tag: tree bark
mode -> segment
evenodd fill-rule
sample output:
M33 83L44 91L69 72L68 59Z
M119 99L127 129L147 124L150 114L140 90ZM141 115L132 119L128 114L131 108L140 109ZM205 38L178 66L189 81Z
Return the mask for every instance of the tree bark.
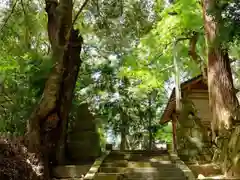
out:
M120 151L122 151L126 150L127 141L126 137L127 133L127 116L126 116L124 111L121 109L120 111L121 125L120 130L121 130L120 134L121 132L121 140L120 147Z
M172 142L173 146L173 151L176 152L177 152L177 134L176 136L177 128L177 118L176 114L173 114L172 125L172 136L173 140L172 138L173 144Z
M222 166L222 169L226 175L228 172L233 170L234 165L239 163L233 163L233 159L237 157L233 157L232 150L238 141L234 141L235 143L230 144L229 142L233 142L233 137L234 138L240 138L231 136L238 129L235 125L239 120L239 113L238 109L239 105L234 89L233 82L228 53L226 49L223 49L219 36L219 26L221 22L221 12L217 8L215 0L202 0L203 13L205 33L208 46L208 84L210 105L213 115L212 123L213 139L218 141L217 143L219 147L220 155L218 161ZM213 14L210 15L208 12L214 10Z
M151 103L151 96L150 96L148 104L149 105L148 114L148 127L149 139L148 150L151 151L152 149L153 136L152 133L152 118Z
M69 113L71 109L72 101L74 95L74 91L80 67L82 62L80 58L81 46L83 41L81 36L79 36L79 32L76 30L72 30L71 33L67 52L64 55L64 65L65 69L63 75L63 80L61 86L59 103L60 101L59 108L60 116L62 120L61 123L63 123L59 126L62 128L59 141L57 147L58 147L56 159L58 163L59 164L60 164L64 163L65 151L65 145L67 134L66 135L67 130L68 120Z
M65 140L68 117L72 101L73 94L80 65L81 65L80 55L81 47L83 41L77 30L72 29L72 0L60 0L59 2L54 0L46 0L46 10L48 17L48 34L52 49L52 59L55 63L45 85L44 91L41 99L37 107L30 117L28 124L26 136L29 150L39 154L44 166L44 180L50 179L50 165L54 164L58 161L62 162L64 151L63 145Z

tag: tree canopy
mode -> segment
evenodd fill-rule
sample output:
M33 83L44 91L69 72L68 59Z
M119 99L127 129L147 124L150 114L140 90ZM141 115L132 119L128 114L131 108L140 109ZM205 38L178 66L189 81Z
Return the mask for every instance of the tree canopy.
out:
M112 136L118 137L123 127L127 126L126 133L129 137L130 144L134 147L135 141L139 142L146 137L171 142L171 124L162 126L159 123L173 87L179 87L181 82L205 72L208 66L210 45L206 35L206 24L203 11L203 1L191 0L177 0L173 1L159 0L124 0L120 1L114 0L74 0L71 15L72 23L69 31L77 29L83 39L80 68L75 87L69 119L69 124L76 119L77 108L82 103L88 103L91 111L98 121L103 132L101 136L107 136L109 128L112 132ZM43 0L39 1L17 0L6 0L0 7L1 18L0 29L0 131L14 133L22 136L26 131L27 122L34 109L43 97L46 82L57 63L54 59L54 45L47 29L50 23L50 11ZM218 24L218 30L214 43L221 44L221 49L227 49L231 65L234 87L239 88L239 77L240 73L239 62L240 53L239 49L239 14L240 6L237 0L226 1L222 0L217 2L215 8L207 12ZM65 32L62 38L68 38L69 34ZM62 13L60 7L58 12Z

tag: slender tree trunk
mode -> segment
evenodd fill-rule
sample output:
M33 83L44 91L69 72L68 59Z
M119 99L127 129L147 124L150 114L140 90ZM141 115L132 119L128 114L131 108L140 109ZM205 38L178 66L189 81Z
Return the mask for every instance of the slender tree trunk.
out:
M126 135L125 128L126 127L122 126L121 135L121 139L120 150L122 151L126 150Z
M28 125L28 131L26 135L29 150L39 154L44 166L44 180L48 180L50 177L50 164L55 163L59 160L62 161L64 152L63 144L65 140L68 116L72 102L73 94L78 73L81 64L80 55L82 39L77 30L72 29L72 0L62 0L58 1L50 0L46 0L46 10L48 17L48 32L49 38L52 48L52 58L55 63L46 83L43 94L38 106L32 114L31 114Z
M127 124L126 120L127 122L126 116L123 111L124 110L120 110L120 114L121 120L122 124L121 122L121 128L120 126L121 130L121 137L120 150L122 151L126 150L126 146L127 142L125 141L127 141L126 137L127 131Z
M120 147L120 151L122 151L126 150L126 135L124 131L121 131L121 140Z
M130 150L132 149L130 143L128 136L126 136L126 147L129 151Z
M239 163L234 163L234 157L236 161L236 159L238 154L233 154L233 149L237 147L239 152L240 146L236 147L238 142L239 136L233 137L233 135L239 129L235 126L239 118L239 114L238 110L239 104L235 93L229 59L227 50L222 48L219 36L219 26L221 15L217 8L215 0L202 0L204 23L206 38L208 46L208 81L209 95L210 105L213 115L212 123L213 139L214 141L218 140L217 141L219 155L218 162L222 165L222 169L226 175L229 170L233 171L237 170L236 169L235 165ZM208 11L213 12L210 10L214 10L213 14L209 15Z
M154 91L153 91L149 94L148 101L148 129L149 137L148 146L148 150L152 150L153 137L152 130L152 126L153 114L151 109L152 103L152 99Z
M149 105L148 118L148 125L149 139L148 150L152 150L152 146L153 138L151 126L152 126L152 113ZM149 102L151 103L150 100Z

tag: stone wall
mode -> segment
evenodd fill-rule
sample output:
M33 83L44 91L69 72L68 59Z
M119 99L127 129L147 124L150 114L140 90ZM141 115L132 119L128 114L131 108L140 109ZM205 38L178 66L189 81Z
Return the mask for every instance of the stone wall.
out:
M68 138L67 149L68 159L72 162L81 162L92 161L96 159L100 154L101 153L100 142L100 138L97 129L95 120L88 108L88 104L80 104L79 109L76 120L74 121L72 125L72 129L69 133Z
M219 164L221 167L223 171L228 177L237 177L237 179L240 179L240 138L239 140L240 134L240 125L236 125L231 131L223 130L219 131L218 136L216 137L214 141L216 145L214 151L214 153L213 162Z
M208 129L202 125L201 120L197 115L197 110L194 105L192 101L185 99L181 102L183 102L182 110L178 118L177 125L177 145L178 153L181 158L186 161L195 162L203 162L210 161L212 157L212 153L211 148L210 139L208 136Z

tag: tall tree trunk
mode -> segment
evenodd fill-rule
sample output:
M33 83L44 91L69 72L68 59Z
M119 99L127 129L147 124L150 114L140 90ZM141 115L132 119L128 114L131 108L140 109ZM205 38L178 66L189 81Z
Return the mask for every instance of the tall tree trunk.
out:
M35 152L39 154L44 165L44 180L50 179L50 163L57 163L57 158L62 161L62 156L64 152L63 144L65 139L68 116L72 102L73 94L78 73L81 64L80 55L82 39L77 30L72 29L72 0L62 0L58 1L50 0L46 0L46 11L48 15L48 32L49 38L52 48L52 58L55 63L46 83L42 97L37 107L30 117L26 137L28 141L28 147L30 151Z
M126 129L124 125L122 125L121 130L121 140L120 147L120 151L122 151L126 150L126 146L127 142L125 141L127 141L126 136Z
M148 142L148 150L151 151L152 149L153 136L152 131L152 122L153 116L151 108L152 104L152 93L151 93L148 98L148 133L149 137Z
M127 141L126 137L127 133L127 121L126 117L127 118L125 114L121 108L120 112L121 124L120 130L121 130L120 134L121 132L121 137L120 150L122 151L126 150Z
M63 78L60 91L59 104L59 110L61 119L61 123L60 127L62 128L60 136L58 143L58 148L56 156L56 161L57 159L58 164L60 164L64 163L65 151L65 145L67 134L66 135L68 122L69 113L71 109L72 101L74 94L73 95L79 71L82 62L80 58L81 46L83 41L77 30L72 30L71 33L67 52L64 55L64 65L65 69L63 74Z
M212 123L213 139L214 141L217 140L217 144L219 148L220 153L218 161L221 163L225 175L229 170L234 171L234 158L236 160L238 153L233 156L232 152L238 142L239 136L233 138L233 134L239 129L235 127L236 123L239 119L239 114L238 109L239 105L234 89L232 76L228 54L227 50L222 48L219 36L219 25L221 16L221 12L217 8L215 0L202 0L205 33L208 46L208 81L209 95L210 105L213 115ZM210 15L209 16L209 11L215 13ZM237 149L240 150L240 145Z
M149 107L148 112L148 125L149 139L148 150L151 150L152 148L152 144L153 138L151 126L152 126L152 118L151 103L151 98L149 98L149 104L148 102Z

